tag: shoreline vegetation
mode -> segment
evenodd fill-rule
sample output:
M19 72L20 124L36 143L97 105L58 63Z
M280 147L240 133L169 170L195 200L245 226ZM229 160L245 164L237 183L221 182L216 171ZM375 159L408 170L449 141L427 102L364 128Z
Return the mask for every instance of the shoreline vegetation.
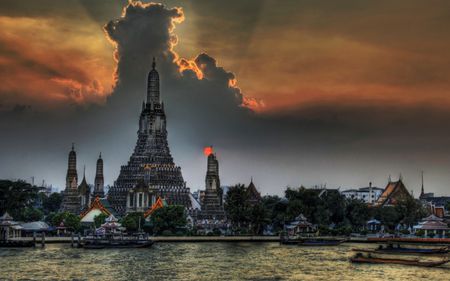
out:
M143 231L153 237L163 236L168 237L193 237L203 234L214 239L222 235L245 236L278 235L285 231L286 225L293 221L301 214L314 226L315 235L322 236L335 236L353 237L355 233L363 237L387 237L413 236L418 237L438 237L433 233L413 232L411 227L430 214L429 210L417 199L409 196L397 200L395 206L370 206L362 200L346 198L337 189L311 189L301 186L296 188L288 187L284 189L284 196L266 195L254 202L249 196L245 186L240 183L229 188L224 200L224 208L227 219L226 229L214 228L202 233L201 226L188 222L188 211L181 205L171 205L156 210L148 220L143 218L143 213L130 213L120 218L118 222L125 228L127 233L132 233ZM103 214L95 217L93 225L87 225L81 222L80 216L66 212L60 212L62 197L60 193L45 194L42 187L34 186L24 181L16 181L0 180L0 214L7 212L12 216L15 221L28 222L42 221L48 224L53 231L45 236L59 235L57 230L63 228L66 236L84 234L88 231L96 228L104 223L107 216ZM379 221L379 229L373 230L368 227L368 221L373 219ZM450 231L441 236L450 237Z
M219 242L254 242L258 243L265 242L273 242L280 243L280 236L151 236L148 238L155 242L174 243ZM379 243L393 241L402 243L421 244L446 245L450 245L450 238L395 238L357 237L319 236L313 238L318 239L331 239L335 240L346 239L345 243ZM73 237L45 237L45 243L54 244L69 244L78 240L77 236ZM34 237L22 237L11 239L11 241L33 241ZM35 240L37 244L41 243L41 236Z

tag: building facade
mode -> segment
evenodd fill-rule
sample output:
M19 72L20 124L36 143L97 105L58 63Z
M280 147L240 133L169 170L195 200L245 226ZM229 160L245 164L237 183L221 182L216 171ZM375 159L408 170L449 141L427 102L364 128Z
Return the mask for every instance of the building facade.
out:
M379 197L380 197L384 190L384 189L377 187L373 187L371 182L368 187L364 187L357 189L351 189L345 190L341 192L342 195L349 199L356 199L361 200L368 204L372 204L377 201Z
M127 196L129 199L129 191L136 187L142 179L147 190L156 190L156 196L161 196L170 204L182 205L188 208L191 207L190 191L182 177L181 168L175 165L168 146L166 124L166 117L164 107L164 103L160 101L160 96L159 75L156 69L155 61L153 61L152 68L148 75L147 94L146 102L143 103L139 121L139 126L137 142L134 150L127 164L122 166L118 177L108 194L108 199L118 214L123 214L127 212Z

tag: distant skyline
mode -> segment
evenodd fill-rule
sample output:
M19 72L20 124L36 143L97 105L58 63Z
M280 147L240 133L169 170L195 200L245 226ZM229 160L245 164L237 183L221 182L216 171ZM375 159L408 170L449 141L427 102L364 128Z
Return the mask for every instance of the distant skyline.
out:
M450 2L437 0L431 5L422 1L364 1L346 0L334 3L327 1L264 1L161 1L164 6L147 2L73 0L61 2L46 0L35 1L5 0L0 3L0 74L0 178L18 178L39 183L43 180L63 190L69 150L73 141L77 152L80 182L85 164L88 183L93 183L97 156L101 152L104 160L105 184L112 185L135 145L140 108L146 92L146 78L154 55L161 78L161 97L166 107L170 148L176 164L181 166L184 179L193 191L204 188L206 168L205 146L213 145L218 157L222 185L249 184L251 176L262 194L282 194L286 187L325 185L331 188L354 188L367 186L369 182L384 189L390 174L395 181L401 173L406 185L417 196L420 192L422 170L425 177L425 190L439 195L450 194L450 52Z

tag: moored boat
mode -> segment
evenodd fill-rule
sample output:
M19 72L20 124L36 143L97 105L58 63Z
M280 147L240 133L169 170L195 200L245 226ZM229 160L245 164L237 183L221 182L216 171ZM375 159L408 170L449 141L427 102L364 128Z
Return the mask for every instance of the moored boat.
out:
M27 241L9 240L0 240L0 248L20 248L31 247L35 247L35 242L33 241Z
M345 240L335 240L317 239L306 239L302 241L299 241L298 245L301 246L336 246L341 244L347 240L343 239Z
M335 239L326 239L306 238L299 238L295 239L284 239L280 240L281 245L282 244L289 245L310 246L334 246L339 245L348 240L343 239L339 240Z
M147 248L152 246L155 241L144 239L85 239L80 246L86 249L94 249L115 248Z
M369 253L389 254L410 255L441 255L449 253L449 248L447 247L435 248L429 249L431 248L415 248L395 247L378 247L380 248L372 249L352 249L353 251Z
M353 263L358 263L381 264L396 264L414 266L430 267L434 267L442 265L448 262L448 259L445 259L437 261L421 261L418 259L398 259L384 258L368 256L363 256L363 254L362 253L358 253L353 257L349 259Z

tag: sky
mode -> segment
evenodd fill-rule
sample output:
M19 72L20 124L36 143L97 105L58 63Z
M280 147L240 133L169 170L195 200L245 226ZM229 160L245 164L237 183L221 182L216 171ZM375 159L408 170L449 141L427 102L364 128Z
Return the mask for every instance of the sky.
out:
M426 191L450 195L450 94L450 1L340 1L197 1L163 1L159 3L112 0L33 1L2 0L0 6L0 178L44 180L60 189L64 187L68 153L73 141L77 151L79 176L86 165L87 182L93 183L96 159L101 151L105 166L105 182L112 185L134 148L140 108L146 93L146 77L155 55L161 79L161 97L165 104L168 122L169 144L176 164L182 167L183 176L192 190L203 189L207 163L202 148L212 144L220 163L221 182L226 185L249 183L251 176L262 194L282 194L287 186L324 186L343 189L367 186L369 182L384 188L390 175L395 181L401 174L408 188L418 195L420 191L421 171L424 171Z

